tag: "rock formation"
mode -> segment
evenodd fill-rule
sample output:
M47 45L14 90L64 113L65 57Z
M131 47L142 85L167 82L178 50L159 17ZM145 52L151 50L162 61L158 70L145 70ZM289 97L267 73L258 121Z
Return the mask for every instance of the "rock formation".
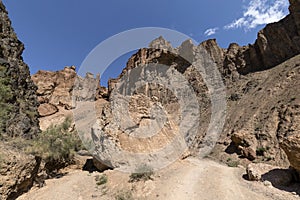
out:
M82 94L82 91L75 95L77 100L102 99L98 119L99 127L93 127L93 134L97 144L104 141L111 147L115 144L111 141L117 141L119 146L129 151L133 151L132 143L136 144L138 150L145 151L160 147L161 143L173 135L170 130L177 129L171 122L167 129L155 139L146 141L141 139L132 141L117 127L110 125L116 113L112 113L111 106L117 106L119 109L123 106L112 103L119 98L112 93L121 81L125 85L130 79L126 80L127 74L135 69L153 65L162 65L169 66L184 76L196 94L196 99L199 103L200 117L199 121L201 125L195 137L189 143L191 153L197 155L198 151L204 146L203 139L210 120L208 116L212 115L208 88L200 74L193 68L194 54L201 49L205 49L220 71L227 88L227 117L223 131L212 154L224 161L229 157L240 158L241 164L247 164L254 160L284 167L290 166L289 161L293 167L299 170L299 111L300 78L299 73L300 59L298 55L300 51L300 32L299 1L290 0L290 14L279 22L270 24L260 31L254 44L243 46L233 43L226 49L219 47L215 39L207 40L195 47L189 40L182 43L178 48L174 48L165 40L161 37L151 42L149 48L141 49L129 59L126 66L118 78L109 80L108 89L98 86L96 95L90 92L95 89L87 89L87 94ZM40 71L32 77L38 88L38 99L41 104L39 111L42 117L40 121L47 121L47 125L41 125L43 129L51 123L57 123L58 113L62 117L70 113L72 108L71 99L74 81L76 74L73 67L68 67L58 72L50 72ZM149 106L158 105L166 108L167 114L174 122L178 121L178 101L172 91L162 87L158 84L149 84L134 91L131 101L123 100L129 107L130 115L121 115L127 123L127 116L131 117L138 126L134 127L129 127L133 134L140 125L149 125L153 119L149 110ZM104 163L113 167L117 167L122 163L127 163L124 159L114 163L105 163L109 161L110 153L104 151L102 155L108 159L102 159ZM86 78L81 84L82 88L86 87L85 83L96 83L88 74ZM144 76L144 70L136 71L138 77ZM105 134L100 137L99 136L104 130ZM120 110L120 114L124 112Z
M3 110L1 106L1 135L6 135L14 137L19 136L27 138L31 138L39 132L37 107L38 103L35 92L37 88L36 87L31 80L28 66L24 63L21 55L24 49L24 45L19 41L12 27L6 10L2 2L0 2L0 39L1 77L1 84L2 84L6 85L5 91L1 85L1 96L5 96L7 98L1 98L0 102L3 106Z
M34 156L30 155L24 153L18 149L10 147L6 144L0 144L0 162L1 160L0 169L0 191L1 199L16 199L20 195L25 192L26 192L33 186L36 175L37 176L41 160L40 158L35 158Z
M291 166L300 172L300 136L299 132L300 128L300 99L297 97L291 97L291 101L289 104L282 106L282 109L280 115L280 124L278 128L278 134L280 142L280 145L284 150L287 155L290 162ZM298 67L298 74L299 76L299 65ZM298 81L300 77L298 76ZM298 87L299 89L299 84Z
M239 45L234 43L229 45L229 48L223 50L216 44L215 40L210 40L206 41L201 44L205 47L215 61L220 67L224 75L229 76L235 79L240 75L245 75L251 72L255 72L269 69L300 53L300 28L299 5L299 0L290 0L290 14L280 21L275 23L269 24L257 34L257 38L254 44L250 44L247 46L240 47Z
M273 164L288 165L286 154L294 167L298 170L300 161L297 152L297 136L299 133L298 120L299 106L299 56L295 56L300 53L300 28L299 24L300 20L299 15L300 2L291 0L289 9L291 13L280 21L268 25L258 33L257 39L253 45L241 47L236 44L231 44L228 49L220 49L214 39L201 43L207 50L218 65L220 70L226 79L230 109L228 113L227 122L224 129L224 135L220 142L226 144L232 142L225 151L230 152L239 152L240 155L251 160L255 158L259 160L262 159ZM242 133L238 138L236 137L238 133ZM284 148L285 152L284 154L280 147ZM232 140L227 140L230 135Z
M19 41L13 29L4 5L0 2L0 88L0 139L0 199L14 199L21 194L29 190L33 183L39 168L40 163L40 159L26 154L19 149L18 146L26 147L26 142L28 142L40 132L38 121L38 103L36 93L37 88L31 80L28 66L24 63L21 55L24 49L24 45Z
M106 91L99 86L100 77L98 75L95 79L92 74L88 73L84 78L77 76L74 65L70 67L66 67L62 70L54 72L41 70L39 71L31 77L33 81L38 87L37 94L38 100L40 104L38 109L40 116L40 126L43 131L52 124L54 125L62 123L66 117L72 115L72 110L75 106L72 102L72 97L78 101L92 101L99 98L105 97ZM75 81L77 81L76 84L77 88L75 88Z
M72 105L72 97L73 97L79 100L93 100L97 97L95 92L100 81L100 77L95 78L92 74L88 73L85 78L78 77L75 70L75 66L70 67L66 67L62 70L54 72L40 70L35 74L31 77L33 81L38 87L37 93L40 104L45 104L55 106L59 106L63 107L68 110L72 109L75 105ZM90 90L81 91L80 89L74 90L75 79L78 83L78 88L87 88ZM50 115L42 112L40 116L45 116ZM53 108L48 111L53 112Z
M183 128L178 125L182 120L181 116L185 116L184 120L186 120L191 132L193 130L199 133L196 137L204 137L204 132L207 127L209 120L206 116L210 113L210 101L208 95L208 90L199 72L191 64L194 60L192 53L195 48L190 41L186 41L181 47L174 49L161 37L152 42L150 48L145 48L141 49L128 60L127 65L117 79L110 80L108 85L109 97L109 102L104 108L99 117L99 124L92 128L92 132L95 144L98 149L106 149L102 151L95 152L104 163L111 167L123 167L126 165L133 167L148 158L143 157L131 159L129 154L141 152L152 154L149 159L157 163L156 167L164 165L164 157L168 158L165 164L181 156L185 151L178 136L179 129ZM159 153L148 153L163 148L171 148L164 152L173 152L171 154L158 156ZM200 112L201 118L199 119L202 126L197 129L198 119L195 122L194 112ZM147 132L153 128L157 128L157 135L153 136L147 138ZM191 143L190 136L186 133L183 137L186 142ZM131 153L124 155L122 154L122 150ZM189 93L190 88L194 88L193 92ZM152 80L152 82L145 84L147 80ZM187 101L195 101L196 106L191 102ZM168 120L167 121L164 127L164 120ZM179 104L185 101L185 105ZM165 112L159 112L161 108ZM134 135L137 137L131 137L128 135ZM179 51L182 56L178 55ZM129 95L131 90L132 96ZM141 83L142 87L138 87ZM111 159L113 157L118 159Z
M170 66L185 76L189 83L196 92L200 110L202 114L200 118L201 126L199 132L190 146L190 151L196 154L203 144L204 133L209 123L208 117L211 113L210 108L211 104L208 95L208 90L199 74L192 70L190 61L194 61L192 56L200 47L205 49L216 64L224 78L227 89L228 106L226 123L222 134L212 154L223 160L237 156L246 164L254 160L268 163L285 167L289 165L288 157L295 169L299 169L299 141L298 134L300 130L298 126L300 83L299 71L300 59L298 55L300 51L299 1L290 1L290 14L279 22L270 24L260 31L254 44L241 47L234 43L229 45L228 49L223 49L218 46L215 39L202 42L198 47L193 45L190 41L185 41L179 48L172 48L170 44L161 37L151 42L150 48L141 49L128 60L127 65L118 78L109 81L108 89L111 103L114 101L113 92L124 76L135 68L144 67L152 63ZM145 111L152 103L145 99L155 96L160 103L165 102L162 106L169 106L177 100L171 99L172 94L165 89L154 88L149 85L135 92L134 96L142 102L147 103L132 113L131 117L143 119L147 118ZM122 133L109 126L112 115L110 106L106 106L99 123L104 126L102 130L94 129L94 134L98 135L102 132L111 133L98 140L108 139L117 140L122 147ZM151 140L140 146L147 146L156 145ZM118 166L118 163L108 163L111 165ZM289 114L286 110L292 110L293 114ZM176 113L176 110L171 110L171 113ZM103 157L110 157L103 154Z

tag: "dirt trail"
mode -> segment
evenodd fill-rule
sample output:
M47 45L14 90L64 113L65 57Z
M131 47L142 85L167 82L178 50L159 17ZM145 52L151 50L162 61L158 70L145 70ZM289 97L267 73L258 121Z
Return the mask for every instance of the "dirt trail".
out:
M166 182L162 182L157 185L158 191L161 198L158 199L168 199L172 200L187 199L193 200L194 199L209 200L213 199L232 200L248 200L258 199L262 200L273 199L268 197L264 194L260 194L253 191L246 187L246 186L240 183L244 182L240 176L242 171L238 168L230 168L209 160L202 161L194 159L189 159L190 163L186 165L182 168L175 169L171 175Z
M92 175L85 171L76 170L76 171L71 172L67 175L57 179L51 179L46 181L46 186L42 188L38 189L37 188L33 189L27 193L19 197L18 200L78 200L95 199L96 195L98 192L96 186L95 178L95 174Z
M210 160L199 160L190 158L183 161L178 162L161 171L155 173L154 181L149 181L137 183L128 183L128 175L117 171L109 171L105 172L108 177L108 183L102 186L97 186L95 177L102 174L98 173L91 173L80 171L73 171L61 178L46 181L46 186L40 189L34 189L18 198L20 200L84 200L94 199L109 200L114 199L118 191L125 190L130 191L133 195L133 199L180 200L209 200L213 199L232 200L270 200L275 199L279 200L300 199L290 193L282 191L272 187L267 187L260 183L246 181L241 177L245 169L239 168L231 168L220 164Z

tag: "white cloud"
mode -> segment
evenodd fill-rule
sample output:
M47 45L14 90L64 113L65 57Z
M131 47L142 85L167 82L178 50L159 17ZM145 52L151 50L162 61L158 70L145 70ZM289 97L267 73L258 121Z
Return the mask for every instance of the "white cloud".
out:
M255 28L259 25L262 25L279 21L280 20L285 17L287 13L286 13L288 6L289 5L288 0L274 0L251 0L243 13L243 17L240 18L225 26L224 25L224 29L228 29L243 28L246 30Z
M204 33L205 36L210 36L216 34L216 32L217 32L219 28L217 27L213 28L211 28L206 30Z

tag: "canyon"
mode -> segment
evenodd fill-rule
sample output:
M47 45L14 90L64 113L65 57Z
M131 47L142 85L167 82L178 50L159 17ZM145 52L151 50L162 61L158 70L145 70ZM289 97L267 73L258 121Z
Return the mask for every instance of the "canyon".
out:
M234 190L241 191L242 197L255 195L253 191L259 191L258 199L297 199L300 192L299 182L300 160L300 0L290 0L289 15L278 22L270 24L260 31L254 44L243 46L233 43L226 49L219 47L215 38L196 45L189 40L185 41L178 47L172 47L170 43L162 37L154 39L147 48L139 49L128 61L122 72L117 78L109 80L107 88L99 85L100 76L87 73L84 78L77 75L75 66L68 66L56 72L41 70L30 76L29 69L22 59L24 47L14 32L4 6L0 3L1 24L0 31L0 76L1 110L0 175L0 194L3 199L15 199L21 195L20 199L45 199L47 195L52 198L59 194L51 191L60 191L49 179L46 188L31 190L28 194L22 195L35 185L42 170L43 162L40 157L22 151L18 144L18 139L30 141L54 125L62 124L68 117L72 118L71 132L76 134L76 128L85 132L80 133L94 144L85 148L91 152L86 153L100 172L93 172L91 177L78 169L69 171L67 176L57 181L62 188L65 183L83 182L82 177L87 177L90 188L95 183L95 175L107 174L109 181L107 191L112 194L103 194L103 198L111 199L116 189L124 187L130 191L134 189L138 198L163 199L174 194L174 198L194 197L204 195L205 191L199 190L200 186L218 185L220 179L225 180L216 190L206 194L208 198L223 198L232 196L234 193L223 192L233 190L227 185L242 184ZM217 68L224 85L224 95L226 102L226 113L222 130L210 150L205 151L211 141L206 140L213 112L212 92L205 79L195 66L201 62ZM136 154L141 152L151 156L145 157L159 169L153 180L142 183L128 184L127 175L117 170L131 166L130 170L140 164L143 157L136 159ZM132 83L139 82L149 72L152 83L148 83L129 92ZM152 152L163 148L165 144L172 144L180 136L171 153L163 151L162 158ZM187 128L196 133L191 136L188 131L184 135L177 134L184 120L188 121ZM187 101L184 97L175 95L189 90L183 85L189 85L194 96ZM274 170L279 172L275 181L271 178L263 179L266 175ZM154 127L159 128L158 134L147 138L149 130ZM250 183L242 178L243 172L247 174L249 178L260 182ZM281 173L288 178L288 183L279 181ZM89 191L97 196L104 191L100 186L97 191ZM163 83L178 88L176 91L169 87L163 87ZM92 198L91 193L77 198ZM268 180L274 187L265 187ZM158 73L166 73L162 78L158 78ZM187 184L192 184L193 190L189 191ZM195 56L199 52L205 52L199 57ZM94 109L96 118L91 120ZM123 155L123 150L132 153ZM181 176L186 178L176 183ZM224 113L219 112L220 120ZM174 188L180 188L173 194ZM178 171L178 176L171 170ZM206 72L211 69L203 67ZM237 194L235 198L243 198ZM65 190L71 190L69 185ZM129 98L122 97L130 94ZM233 169L227 166L238 167ZM185 146L181 148L182 141Z

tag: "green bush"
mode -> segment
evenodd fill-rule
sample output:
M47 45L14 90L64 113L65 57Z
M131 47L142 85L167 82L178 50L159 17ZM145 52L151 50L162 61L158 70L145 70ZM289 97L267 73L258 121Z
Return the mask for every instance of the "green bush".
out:
M98 185L102 185L107 183L108 179L106 174L103 174L103 175L99 177L98 175L96 178L96 184Z
M259 156L264 156L264 154L267 150L267 149L263 147L260 147L256 149L256 154Z
M227 161L227 166L232 167L238 167L239 163L239 161L236 161L229 159Z
M29 152L35 155L40 157L44 160L46 164L48 163L50 170L62 167L66 164L71 162L75 152L81 149L82 145L81 141L77 134L78 133L70 133L68 130L71 124L71 118L68 117L62 124L55 126L51 126L45 131L38 135L33 142L32 146L29 150Z
M144 164L140 166L139 166L134 173L133 172L130 176L129 182L135 182L143 180L143 181L152 180L153 170L151 167L145 164Z

